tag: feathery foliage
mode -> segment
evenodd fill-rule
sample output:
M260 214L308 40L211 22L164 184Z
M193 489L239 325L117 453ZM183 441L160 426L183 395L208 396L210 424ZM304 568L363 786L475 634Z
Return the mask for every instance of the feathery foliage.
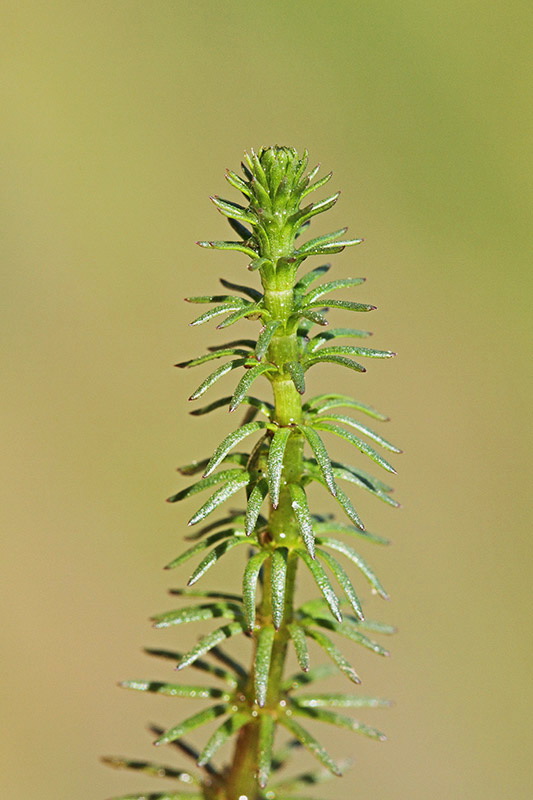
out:
M125 688L177 698L208 700L208 704L166 730L152 727L156 746L169 745L197 764L193 772L157 763L115 757L104 759L109 765L172 780L173 789L124 796L115 800L300 800L310 787L344 771L322 745L327 732L315 739L315 722L333 725L378 740L386 738L379 730L349 715L352 709L377 709L388 702L345 690L316 692L313 683L338 673L357 685L362 680L341 649L343 638L383 657L389 653L373 636L393 633L391 626L366 620L361 594L367 583L382 598L389 597L372 568L351 544L354 537L365 544L384 544L387 540L366 531L353 499L339 484L360 488L393 507L398 505L382 475L396 471L381 452L400 453L399 449L355 414L383 423L387 416L346 394L326 393L304 399L307 372L313 368L343 366L343 382L367 370L361 361L390 358L394 353L349 343L371 336L366 329L329 326L330 311L368 313L376 307L350 298L365 279L351 278L319 282L331 268L327 263L300 274L307 258L329 256L361 242L347 237L345 228L300 242L312 219L335 205L339 192L319 201L307 199L331 180L331 173L315 180L319 167L307 171L307 155L286 147L270 147L245 155L241 175L228 171L226 181L244 197L243 204L213 196L212 203L228 220L236 240L197 242L203 248L234 251L247 257L249 271L259 273L261 288L220 280L227 294L187 298L190 303L209 306L190 323L194 326L213 321L220 331L237 323L250 323L251 336L212 346L206 354L177 364L182 369L217 364L189 398L194 401L207 394L218 380L235 370L237 377L233 395L214 400L190 413L198 417L224 407L233 412L244 406L245 419L216 446L212 456L178 468L184 476L197 476L194 482L168 499L177 503L204 492L207 497L190 517L189 526L204 524L187 538L195 542L166 566L169 570L194 561L187 588L171 591L185 604L152 617L156 629L205 622L212 625L187 652L149 649L148 654L169 661L180 672L188 666L202 674L201 683L129 680L120 684ZM197 589L195 585L231 551L243 543L249 551L240 594ZM309 751L324 769L287 778L277 775L300 747ZM320 484L340 507L341 521L313 511L312 483ZM245 637L252 646L249 669L239 663L220 647L234 637ZM299 565L308 571L317 589L317 598L296 604L296 575ZM340 438L357 450L355 466L338 462L329 449ZM238 494L245 500L243 508L213 522L205 519ZM204 749L198 750L183 737L211 722ZM300 670L290 678L285 675L291 647ZM224 762L219 752L229 741L234 743ZM269 383L273 398L256 397ZM336 293L349 290L349 299L337 298ZM367 467L377 467L378 475L368 474ZM326 664L316 656L322 649Z

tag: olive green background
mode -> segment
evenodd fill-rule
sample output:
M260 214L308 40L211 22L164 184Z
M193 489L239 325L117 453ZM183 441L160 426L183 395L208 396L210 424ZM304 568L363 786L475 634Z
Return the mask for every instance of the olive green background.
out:
M216 291L218 275L245 281L246 257L198 250L194 241L225 236L225 222L207 200L213 192L236 198L223 179L224 168L237 168L244 149L270 143L306 147L343 192L336 209L317 221L316 233L345 225L366 244L335 257L335 275L365 275L369 281L353 297L380 306L365 322L375 331L374 344L400 353L392 362L373 362L363 377L327 366L311 380L311 389L348 391L392 414L385 433L406 449L397 459L400 512L361 497L358 504L370 529L394 539L393 548L360 547L393 595L390 604L368 597L368 613L399 625L390 660L348 650L364 679L363 690L396 699L392 711L368 711L363 717L389 733L382 746L347 732L321 730L332 754L356 759L348 778L328 784L317 796L412 800L531 798L531 619L528 442L531 420L530 256L531 170L531 3L527 0L270 2L42 1L4 0L2 7L2 279L4 476L2 480L3 556L3 797L84 800L166 787L166 782L107 770L97 762L101 753L153 756L145 721L176 722L193 709L189 702L130 694L114 687L118 678L173 678L171 669L142 655L140 645L178 646L197 633L154 632L145 619L172 606L165 587L184 585L188 569L163 574L160 568L180 551L192 503L178 508L162 501L181 485L175 465L208 454L235 422L219 411L209 419L189 418L186 398L207 372L172 370L173 363L223 339L213 328L188 328L195 309L182 303L183 295ZM241 560L230 556L206 584L239 587ZM323 494L315 495L314 509L329 507Z

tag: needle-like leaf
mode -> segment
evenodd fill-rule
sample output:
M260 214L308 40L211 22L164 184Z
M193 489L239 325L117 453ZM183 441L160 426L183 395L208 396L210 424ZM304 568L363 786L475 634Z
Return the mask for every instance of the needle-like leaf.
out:
M274 434L270 443L267 465L268 475L268 488L270 495L272 504L275 509L278 506L284 455L288 441L292 433L292 429L288 427L280 427Z
M156 740L153 744L157 745L166 744L178 739L200 726L212 721L223 714L227 713L228 705L226 703L213 706L203 710L193 715L178 725L171 728Z
M194 661L225 640L244 631L244 622L239 621L235 621L221 627L200 639L200 640L191 650L184 654L176 669L180 670L193 663Z
M268 626L264 626L259 631L257 635L257 646L255 655L254 672L254 684L257 704L261 707L265 705L268 687L268 683L275 632L273 627Z
M309 750L326 768L336 775L341 775L342 773L338 765L332 759L327 752L310 733L301 726L293 717L288 714L284 714L279 716L279 722L287 728L291 734L297 738L307 750Z
M267 784L270 773L272 761L272 753L275 729L275 722L273 716L267 713L260 714L259 725L258 770L258 781L260 788L265 788Z
M228 452L237 444L249 435L253 433L266 428L266 423L261 421L255 421L245 425L229 434L219 445L216 449L214 454L211 459L203 476L208 477L222 461Z
M253 630L255 625L257 581L262 565L271 554L266 550L262 550L250 558L247 563L243 577L243 598L245 613L246 623L249 630Z
M314 558L315 542L314 538L312 518L309 509L305 491L301 486L291 483L289 489L291 500L291 505L296 518L301 535L308 553L313 560Z
M284 613L285 595L288 553L286 548L278 547L272 551L271 562L271 588L272 618L275 629L278 630L281 626Z
M357 552L343 542L329 537L319 537L316 542L323 546L341 553L358 566L361 571L365 576L378 594L385 599L390 598L373 571Z
M248 713L236 712L227 719L222 724L212 735L203 749L197 762L199 766L205 765L218 750L229 738L240 730L243 726L249 722L251 717Z

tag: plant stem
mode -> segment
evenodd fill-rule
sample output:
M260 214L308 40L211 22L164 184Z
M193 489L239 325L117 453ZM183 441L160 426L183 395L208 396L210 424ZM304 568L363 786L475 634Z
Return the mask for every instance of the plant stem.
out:
M298 558L291 550L299 544L300 535L292 509L291 500L287 484L291 482L300 483L303 470L303 436L294 434L288 441L284 459L284 479L277 508L270 507L268 531L271 546L287 548L287 569L283 621L274 636L266 704L262 709L257 706L254 695L254 676L252 667L246 694L247 701L257 715L255 720L242 728L237 738L233 759L227 776L225 800L256 800L261 796L257 781L259 757L259 714L278 715L283 697L280 688L284 671L290 634L288 626L293 619L297 564ZM283 373L271 380L275 404L274 420L280 427L293 426L301 421L302 413L301 399L290 376L282 370L286 362L298 360L298 342L296 332L287 333L285 326L293 304L293 289L270 289L265 286L265 303L274 318L282 323L268 349L268 360L281 369ZM272 609L270 579L270 561L266 561L263 583L263 593L259 615L260 625L272 624Z

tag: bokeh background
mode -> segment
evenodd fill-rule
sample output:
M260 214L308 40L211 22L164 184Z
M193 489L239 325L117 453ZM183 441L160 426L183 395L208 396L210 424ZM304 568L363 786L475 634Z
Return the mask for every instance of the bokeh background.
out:
M276 143L308 149L343 192L338 206L318 223L322 232L347 224L366 244L335 257L336 275L367 275L357 298L380 306L370 319L375 345L399 351L394 362L372 363L368 375L352 377L327 367L311 388L334 384L391 413L387 434L405 448L396 487L405 508L396 512L361 498L360 507L370 529L393 538L393 548L362 548L393 596L389 604L368 597L368 611L399 626L388 661L353 652L367 692L395 698L394 709L364 716L390 734L385 745L326 730L332 753L356 759L350 778L326 785L319 797L370 797L382 800L531 798L531 606L528 444L531 422L531 67L533 9L529 0L364 3L359 1L229 2L3 0L1 12L2 161L3 495L2 795L11 799L101 798L163 786L154 779L109 771L97 762L101 753L152 756L146 721L176 722L191 709L187 702L130 694L114 687L119 678L173 678L170 670L141 654L140 644L168 646L185 635L150 630L147 616L173 606L165 587L183 585L188 569L162 574L160 567L180 551L191 506L168 506L163 499L181 486L175 465L209 453L230 425L222 411L208 420L189 418L186 398L205 373L173 371L174 361L198 354L221 334L187 326L195 311L182 298L216 289L218 275L244 280L246 257L200 251L194 241L224 236L225 223L208 201L210 193L228 195L223 170L238 167L243 149ZM210 583L226 586L239 582L240 560L229 557Z

